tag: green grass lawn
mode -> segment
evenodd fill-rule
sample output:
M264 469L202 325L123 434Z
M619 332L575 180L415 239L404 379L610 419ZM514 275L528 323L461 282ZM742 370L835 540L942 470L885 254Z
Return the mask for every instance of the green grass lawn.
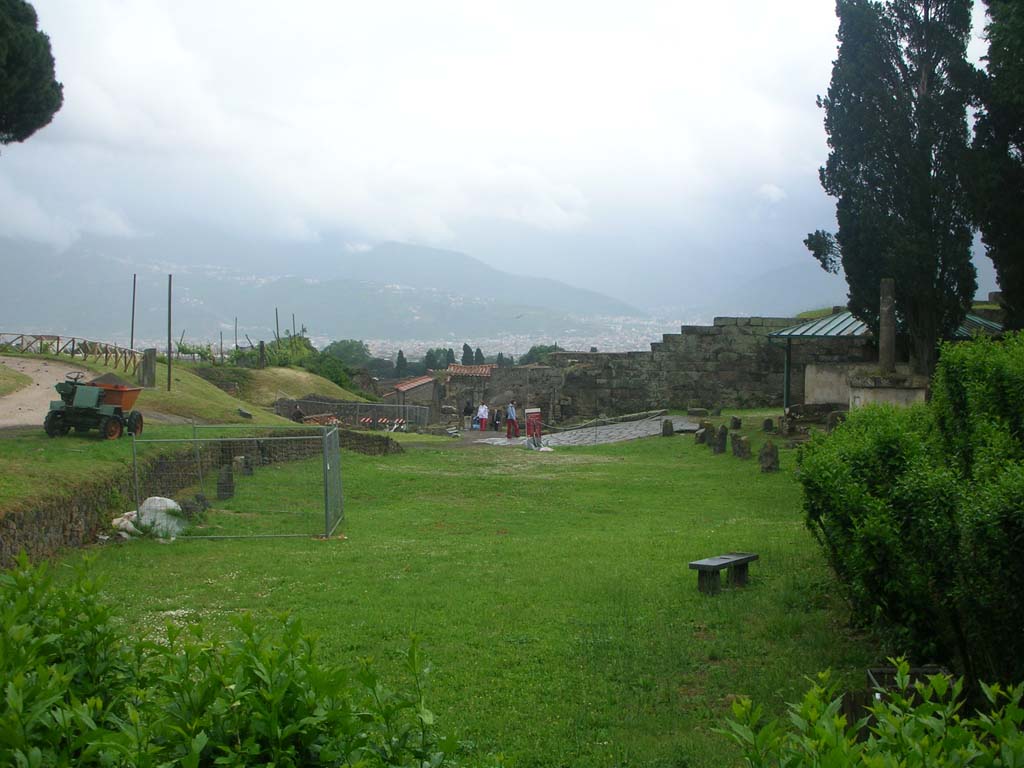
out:
M31 384L33 379L0 363L0 397L17 391Z
M405 454L377 458L343 452L347 539L310 539L143 542L92 549L93 565L132 631L156 638L165 624L205 620L218 636L232 616L246 610L265 620L285 610L300 616L327 656L345 662L371 655L388 678L400 675L398 652L416 632L434 668L430 705L444 729L471 744L472 764L503 755L507 766L721 766L737 757L715 728L735 696L750 695L779 711L806 688L805 677L829 666L860 685L864 667L876 660L867 641L848 633L821 556L802 522L792 451L782 451L783 473L763 476L754 462L711 453L687 436L543 453L494 447L456 448L441 441L411 441ZM757 551L749 586L710 598L699 594L687 561L735 550ZM282 478L259 472L237 493L256 494L270 507L285 502L295 493ZM69 567L86 555L72 552L63 559Z

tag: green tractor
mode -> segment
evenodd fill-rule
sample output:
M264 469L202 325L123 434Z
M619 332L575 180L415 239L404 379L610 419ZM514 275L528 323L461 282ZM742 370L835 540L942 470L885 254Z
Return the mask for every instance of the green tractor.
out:
M125 433L140 435L143 429L143 418L141 413L132 409L141 391L141 387L131 387L110 374L106 374L88 383L82 383L85 373L77 372L68 373L64 382L56 383L55 388L62 399L51 401L49 411L44 421L44 431L51 437L64 436L73 428L78 432L86 432L91 429L96 429L100 437L106 439L117 439Z

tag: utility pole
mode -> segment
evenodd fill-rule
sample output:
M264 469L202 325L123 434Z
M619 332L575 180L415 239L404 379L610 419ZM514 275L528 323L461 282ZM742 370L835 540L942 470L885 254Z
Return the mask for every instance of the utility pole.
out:
M237 352L238 349L238 322L237 315L234 319L234 347Z
M132 307L131 308L131 325L129 349L134 349L134 332L135 318L136 296L136 287L137 273L133 273Z
M223 346L223 331L220 331L220 361L222 364L224 359Z
M172 341L172 275L168 274L168 305L167 310L168 314L167 329L167 391L171 391L172 385L172 360L173 356Z
M278 308L275 306L275 339L279 345L280 344L280 340L279 317Z

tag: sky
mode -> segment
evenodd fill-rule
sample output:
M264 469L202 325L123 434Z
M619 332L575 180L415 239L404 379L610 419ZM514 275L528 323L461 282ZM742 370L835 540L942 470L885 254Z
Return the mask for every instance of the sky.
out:
M796 265L819 269L801 243L809 230L834 227L834 204L820 188L816 172L828 153L816 96L826 91L836 47L834 5L826 0L595 3L591 2L268 2L169 0L35 0L41 28L49 34L66 101L52 124L21 145L9 145L0 156L0 236L46 243L59 250L90 234L127 239L172 238L185 227L211 228L247 238L282 242L336 240L352 251L391 239L463 251L506 271L552 277L645 306L686 303L689 286L737 280ZM978 261L981 292L996 288L987 259ZM243 255L224 254L226 264L244 267Z

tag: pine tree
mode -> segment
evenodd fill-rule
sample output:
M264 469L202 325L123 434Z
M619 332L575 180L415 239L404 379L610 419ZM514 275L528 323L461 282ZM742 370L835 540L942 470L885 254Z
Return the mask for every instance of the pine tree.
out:
M837 234L816 231L804 241L826 271L837 272L841 264L848 282L851 311L878 329L879 279L890 276L895 279L897 317L910 337L915 365L920 372L930 372L935 362L937 341L955 330L969 309L977 285L970 255L972 235L964 186L960 174L967 150L967 106L973 69L965 59L970 30L970 0L837 0L839 50L827 96L817 101L823 109L831 153L819 176L825 191L837 199Z
M462 351L461 363L468 366L474 364L474 356L473 349L466 343L464 343Z
M401 348L398 352L395 364L395 375L399 378L403 378L407 375L408 367L407 361Z
M474 364L479 365L485 364L485 358L480 348L479 347L474 350Z
M1007 328L1024 329L1024 10L1018 0L986 0L990 20L985 29L989 47L986 59L986 74L980 81L979 108L976 115L970 179L975 221L981 231L987 254L993 261L1002 293Z

